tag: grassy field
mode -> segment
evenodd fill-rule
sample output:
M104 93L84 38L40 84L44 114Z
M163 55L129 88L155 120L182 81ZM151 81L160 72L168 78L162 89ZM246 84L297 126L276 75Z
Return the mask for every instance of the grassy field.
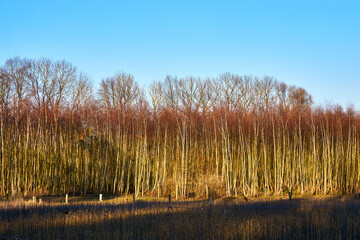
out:
M138 199L134 205L131 196L126 198L117 198L109 196L104 196L104 201L100 204L97 196L83 198L79 197L70 197L69 204L64 204L64 197L50 197L42 198L40 203L34 204L31 199L26 199L14 201L0 201L0 239L163 239L360 239L360 200L353 198L304 199L296 198L291 200L253 199L246 201L242 198L224 198L215 200L210 203L206 200L178 201L171 202L171 209L166 199L158 200L148 198Z

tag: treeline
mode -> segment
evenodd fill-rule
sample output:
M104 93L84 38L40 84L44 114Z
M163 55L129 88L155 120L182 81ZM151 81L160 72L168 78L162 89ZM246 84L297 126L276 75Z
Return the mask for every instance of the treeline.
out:
M140 88L131 75L122 73L103 79L96 93L88 76L66 61L54 61L47 59L33 60L16 57L9 59L0 68L1 147L0 156L0 195L58 194L71 193L77 194L96 193L129 194L134 193L138 195L148 194L160 196L171 194L176 197L238 195L254 196L264 194L295 192L302 194L349 194L360 190L360 133L360 115L350 107L345 111L339 106L322 108L313 106L311 97L304 89L278 82L271 77L261 77L243 76L227 73L213 79L167 77L164 81L154 82L147 90Z

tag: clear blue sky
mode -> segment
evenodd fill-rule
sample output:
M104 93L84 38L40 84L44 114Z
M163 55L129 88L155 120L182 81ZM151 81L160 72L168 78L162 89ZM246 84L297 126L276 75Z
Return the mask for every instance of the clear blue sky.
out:
M190 75L200 77L215 77L225 72L258 76L269 75L287 83L303 87L311 93L316 103L323 104L327 101L345 106L351 102L360 110L360 1L302 1L298 0L290 1L195 1L75 1L0 0L0 62L1 66L9 57L19 56L30 58L46 57L55 60L66 59L83 71L89 74L96 85L102 79L121 71L132 73L140 85L147 86L154 80L163 80L167 74L183 77Z

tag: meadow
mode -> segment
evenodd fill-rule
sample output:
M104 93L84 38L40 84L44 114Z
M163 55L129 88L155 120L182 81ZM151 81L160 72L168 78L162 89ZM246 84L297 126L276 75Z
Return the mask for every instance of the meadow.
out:
M134 205L131 198L105 196L104 201L100 204L95 197L80 198L70 197L69 203L65 204L63 198L55 197L44 198L35 204L32 200L2 201L0 205L0 239L360 239L360 200L353 197L318 199L309 198L281 199L274 200L268 199L250 199L246 201L242 198L230 197L218 199L211 202L207 200L194 200L172 201L170 209L167 199L158 200L146 198L137 200Z

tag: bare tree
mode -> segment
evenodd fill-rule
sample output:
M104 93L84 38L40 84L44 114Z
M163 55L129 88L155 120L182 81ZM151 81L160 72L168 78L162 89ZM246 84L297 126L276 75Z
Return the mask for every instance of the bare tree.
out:
M24 102L28 99L29 95L29 86L30 70L31 62L26 59L22 59L19 57L14 57L16 58L11 58L7 60L4 66L3 71L6 76L8 81L11 85L11 95L13 100L12 102L15 113L14 117L15 115L18 122L23 113L23 106Z
M179 79L177 87L177 91L181 105L183 111L186 112L193 112L193 111L197 112L199 107L199 104L195 102L199 99L199 88L201 84L201 83L200 79L196 79L193 77L189 77L185 79Z
M206 79L206 80L198 82L198 93L196 96L196 102L198 106L197 108L204 114L208 112L210 109L214 100L214 94L215 96L212 86L211 81L210 79Z
M286 83L282 82L281 83L277 83L276 87L275 85L276 93L277 97L279 106L285 108L287 108L289 104L288 87Z
M119 108L121 111L126 110L134 104L135 104L138 99L140 94L140 90L138 84L134 80L133 76L129 74L123 73L119 73L112 77L102 80L99 92L99 95L103 104L114 107Z
M73 87L77 77L76 74L76 67L72 66L72 64L63 60L64 61L58 61L54 63L53 64L53 71L54 69L53 78L52 82L53 81L52 85L56 85L54 87L54 100L50 103L53 105L52 107L57 115L59 110L60 104L65 103L67 99L68 100L71 95L71 91Z
M85 106L85 104L92 100L93 96L93 93L92 84L88 75L83 73L80 73L77 77L75 83L74 81L73 87L71 90L71 98L72 108L81 108Z
M3 116L7 114L9 110L10 99L11 91L11 83L10 79L7 74L5 69L1 67L0 68L0 98L1 116L3 119Z
M313 104L312 97L304 88L292 86L290 87L289 88L289 99L291 106L301 110L307 107L311 106L312 102Z
M178 87L178 81L176 77L174 77L167 75L164 82L164 98L167 108L177 111L178 109L179 103L179 99L177 91Z
M219 97L222 104L228 107L228 110L239 110L244 112L248 112L254 104L256 91L255 85L256 83L251 76L242 76L234 74L226 73L218 78L213 84L215 92L218 92Z
M217 80L217 83L220 97L221 105L225 105L228 111L231 111L235 109L236 102L237 102L236 98L237 98L239 82L239 78L235 75L228 73L224 73L226 74L222 74Z
M237 104L236 104L242 111L246 112L250 111L254 101L254 87L253 78L250 76L246 76L242 77L238 77L240 78L239 94L238 92Z
M276 80L274 78L267 76L265 76L261 79L255 79L255 87L256 107L258 111L263 112L269 110L269 108L273 107L276 99L275 88L277 84Z
M164 96L163 84L159 81L157 82L153 82L150 87L149 91L150 101L152 106L153 114L154 115L159 111L161 110L163 106Z
M109 108L113 106L112 103L111 92L111 83L110 85L111 80L109 79L103 79L100 84L100 88L98 92L99 98L100 96L100 101L105 107Z

